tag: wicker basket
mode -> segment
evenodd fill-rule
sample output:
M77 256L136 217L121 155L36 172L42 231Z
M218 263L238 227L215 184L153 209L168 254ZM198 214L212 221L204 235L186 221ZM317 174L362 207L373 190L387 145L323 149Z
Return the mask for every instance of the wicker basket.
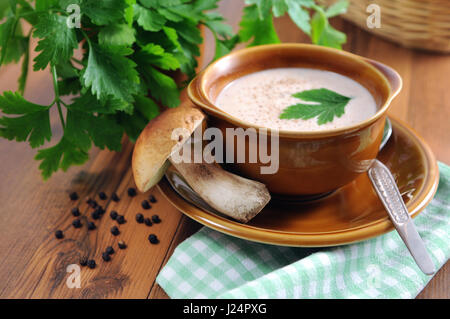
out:
M350 4L347 13L343 17L369 32L375 34L409 48L416 48L446 53L450 53L450 0L377 0L373 1L367 0L350 0ZM369 4L376 4L380 6L381 15L381 27L370 29L367 27L366 20L371 13L367 13L366 10ZM333 3L337 0L322 0L328 5Z

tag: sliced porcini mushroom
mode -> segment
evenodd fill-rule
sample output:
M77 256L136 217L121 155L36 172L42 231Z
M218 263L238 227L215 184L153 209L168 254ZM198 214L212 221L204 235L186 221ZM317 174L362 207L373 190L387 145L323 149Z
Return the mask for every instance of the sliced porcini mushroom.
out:
M201 125L206 116L201 111L185 103L176 108L168 109L151 121L142 132L136 142L132 159L132 166L135 182L137 187L141 192L145 192L158 183L163 176L170 163L167 159L182 146L182 144L188 140L189 136L181 136L177 139L172 138L173 131L183 129L188 132L193 132L197 127Z
M270 200L270 195L265 185L256 181L250 180L231 173L223 169L218 164L205 162L197 163L190 161L180 161L179 152L195 130L201 125L205 117L201 111L187 103L176 108L168 109L150 122L140 135L136 143L133 154L132 163L133 174L137 188L143 193L158 183L163 176L170 163L177 169L180 174L197 194L212 207L223 214L242 222L247 222L259 213ZM187 134L180 134L178 138L174 138L173 131L183 131ZM172 156L178 154L177 160Z
M251 180L242 177L231 173L214 164L202 163L177 163L171 161L173 165L195 192L206 202L212 207L218 211L241 222L246 223L260 212L270 200L270 195L265 185L261 183Z

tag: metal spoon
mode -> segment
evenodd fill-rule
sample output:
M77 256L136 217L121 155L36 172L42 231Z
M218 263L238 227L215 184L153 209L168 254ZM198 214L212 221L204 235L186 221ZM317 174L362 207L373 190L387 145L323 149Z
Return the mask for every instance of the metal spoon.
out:
M435 273L435 268L417 231L401 196L394 179L388 168L382 163L375 159L368 171L368 175L378 195L389 215L392 222L420 269L426 274L431 275ZM192 204L208 212L223 216L223 215L208 204L195 192L175 170L168 170L166 173L166 178L174 190L183 198ZM380 150L386 145L392 134L392 124L387 118L384 130Z
M375 159L368 171L368 175L376 192L380 199L397 231L404 242L416 263L423 272L428 275L433 275L435 272L435 267L427 251L423 241L417 231L399 191L394 178L389 169L380 161ZM383 136L383 140L380 146L380 149L385 146L389 138L392 134L392 126L389 119L387 119Z

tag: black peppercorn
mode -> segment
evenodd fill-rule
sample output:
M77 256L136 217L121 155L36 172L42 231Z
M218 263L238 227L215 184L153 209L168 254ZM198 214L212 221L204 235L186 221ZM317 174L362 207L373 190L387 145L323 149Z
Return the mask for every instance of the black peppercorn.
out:
M64 236L63 231L59 230L55 231L55 237L58 239L62 239Z
M111 259L110 255L105 252L106 253L102 253L102 259L107 262L111 260Z
M110 254L108 255L114 254L115 251L114 250L112 246L108 246L105 251L105 253Z
M73 216L77 217L80 216L80 212L78 207L73 207L75 208L72 208L71 212Z
M129 196L132 197L136 196L137 194L135 189L133 188L128 188L128 189L127 191Z
M153 215L152 217L152 221L157 224L161 222L161 220L158 215Z
M101 192L99 193L99 197L102 201L103 200L107 199L107 195L103 192Z
M98 220L101 216L101 215L96 209L95 211L91 213L91 217L95 220Z
M152 222L150 219L151 218L145 218L144 221L145 225L150 226L152 226L153 223Z
M101 215L103 215L105 212L104 208L101 206L97 206L95 210Z
M98 205L96 201L90 198L87 198L86 203L91 207L95 209Z
M96 225L92 222L88 222L87 226L88 228L88 230L92 230L96 229Z
M72 224L74 228L80 228L82 225L81 221L79 220L81 219L76 219L74 220L73 220Z
M110 214L111 219L115 220L118 216L118 215L117 211L111 211Z
M111 199L116 202L120 201L120 199L116 193L114 193L111 195Z
M139 223L143 223L144 221L144 216L140 213L136 214L136 218L135 216L137 222Z
M88 262L88 258L86 256L82 256L84 257L81 257L79 262L81 266L86 266Z
M69 194L70 199L74 201L75 200L77 200L79 198L77 193L75 192L73 192Z
M149 201L152 203L156 203L157 202L156 198L152 195L149 196Z
M93 259L87 261L87 266L92 269L94 269L96 267L96 263L95 260L91 260Z
M115 236L119 235L120 233L119 228L118 230L117 226L113 226L111 229L111 233Z
M126 249L127 245L124 243L126 242L120 241L119 240L118 245L119 249Z
M149 240L151 244L158 244L159 242L159 241L156 235L152 234L150 234L148 238L148 240Z
M120 224L124 224L126 221L123 215L118 215L116 219L117 223Z
M141 204L142 208L146 209L150 209L151 207L151 206L147 200L143 200Z

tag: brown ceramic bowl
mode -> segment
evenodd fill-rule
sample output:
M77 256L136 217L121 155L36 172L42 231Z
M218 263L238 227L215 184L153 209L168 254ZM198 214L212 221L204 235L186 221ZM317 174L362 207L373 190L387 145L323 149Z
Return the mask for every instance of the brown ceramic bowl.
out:
M214 105L215 100L222 89L233 80L247 74L271 68L290 67L304 67L332 71L351 78L367 88L377 103L378 111L374 116L358 124L337 129L312 132L279 131L279 170L274 174L260 174L260 167L268 165L263 163L236 163L236 160L225 165L231 170L245 177L265 183L272 195L307 196L326 193L337 189L347 184L367 170L371 162L378 154L387 112L391 102L401 89L402 81L397 72L382 64L344 51L307 44L278 44L253 47L233 52L212 63L188 85L188 94L193 103L209 115L208 126L220 128L223 132L225 148L235 145L226 139L225 129L240 127L244 129L251 128L259 129L259 127L229 115ZM246 140L247 153L249 148L249 140Z

